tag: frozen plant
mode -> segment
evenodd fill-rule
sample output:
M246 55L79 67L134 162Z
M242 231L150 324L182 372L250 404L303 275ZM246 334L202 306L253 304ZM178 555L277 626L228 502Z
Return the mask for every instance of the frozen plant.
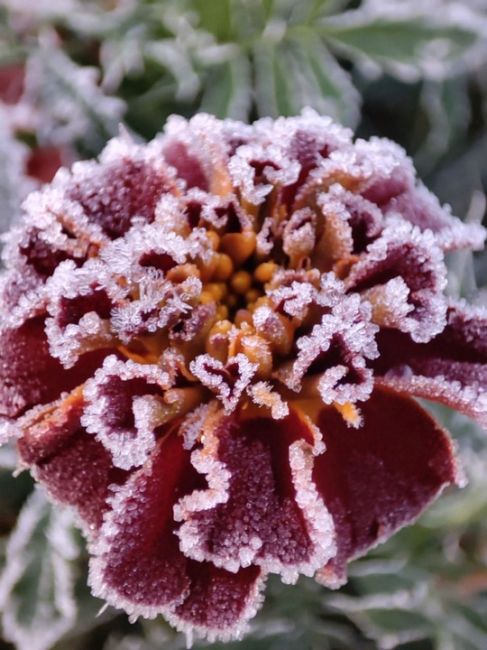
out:
M0 389L4 438L16 438L22 467L28 468L53 501L71 506L88 541L92 593L135 618L162 615L180 631L213 639L239 638L262 602L266 575L275 573L291 584L303 573L334 589L347 581L347 564L410 523L449 485L464 483L449 434L411 397L418 396L444 403L487 425L487 312L446 297L444 251L482 247L486 232L479 226L460 223L417 179L411 162L397 145L379 138L353 140L351 132L310 110L298 117L261 120L250 126L201 114L189 120L171 117L164 132L148 144L135 144L126 134L109 142L97 161L81 162L60 171L50 185L26 199L24 220L10 232L4 254L7 269L1 284Z

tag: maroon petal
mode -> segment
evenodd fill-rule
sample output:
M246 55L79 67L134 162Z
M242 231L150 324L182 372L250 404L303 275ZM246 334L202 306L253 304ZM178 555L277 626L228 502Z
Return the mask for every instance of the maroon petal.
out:
M187 574L190 581L190 590L186 599L165 617L178 629L186 633L190 642L193 634L207 638L211 642L217 639L224 641L240 637L245 630L247 621L255 615L262 601L260 593L264 585L264 580L259 567L251 566L232 573L206 562L202 563L189 561L187 565Z
M422 230L428 229L434 233L437 243L445 250L453 250L465 248L482 249L485 239L485 229L479 224L466 224L450 214L447 208L442 207L436 197L423 186L419 185L391 198L384 208L385 213L398 214Z
M85 432L80 423L83 406L81 391L77 390L62 402L47 406L40 410L35 409L17 423L23 433L18 443L21 462L30 467L34 476L46 489L50 497L56 501L74 508L81 521L82 528L90 535L99 529L106 509L111 485L121 483L126 479L127 473L113 467L110 455L96 439Z
M487 427L487 311L464 304L451 304L447 313L447 324L443 332L424 345L416 343L406 334L394 330L384 329L378 334L378 344L381 354L374 362L374 371L380 382L386 386L445 404L462 412L477 420L482 426Z
M207 477L208 489L196 492L182 499L175 508L175 516L185 522L178 533L182 550L187 556L200 561L209 561L230 571L236 571L253 563L261 566L266 571L280 573L287 582L294 582L300 573L311 575L335 553L333 522L315 490L311 478L313 457L321 448L308 421L293 413L279 421L263 417L239 420L235 418L222 418L212 431L205 431L203 448L194 452L192 458L193 466Z
M186 573L186 559L179 549L178 539L174 531L173 505L181 495L201 485L201 481L190 462L190 453L183 448L183 438L174 434L169 434L159 442L146 465L133 475L114 496L111 503L112 509L106 517L97 543L92 550L95 556L90 566L90 583L95 595L135 616L153 617L182 602L189 592L190 580Z
M365 553L368 549L387 539L398 529L411 522L435 499L445 486L459 481L459 473L455 462L453 445L449 437L414 400L384 389L376 389L369 400L361 406L363 422L359 429L349 428L337 410L330 408L321 410L317 423L323 435L326 451L316 459L313 476L319 491L332 514L337 532L337 556L318 573L317 580L333 587L340 586L346 579L346 562Z
M4 329L0 334L0 416L15 417L34 405L47 403L57 399L62 392L71 390L91 376L107 354L107 350L98 350L84 355L72 369L65 370L59 362L50 355L44 328L44 318L33 318L17 329Z

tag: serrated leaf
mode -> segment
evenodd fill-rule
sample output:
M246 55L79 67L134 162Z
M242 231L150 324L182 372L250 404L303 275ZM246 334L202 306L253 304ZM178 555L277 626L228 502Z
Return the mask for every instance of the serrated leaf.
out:
M321 22L323 36L340 51L359 61L364 59L376 63L382 68L406 80L418 78L420 74L439 78L452 70L448 68L452 63L461 59L479 40L479 34L473 29L431 16L427 11L420 16L411 11L410 15L395 17L393 12L381 13L377 11L356 10L332 17Z
M16 526L7 545L5 566L0 577L0 607L5 638L14 643L18 650L47 650L69 630L76 617L76 606L74 598L74 576L73 561L79 552L72 536L72 519L69 512L52 507L40 491L35 491L29 498L21 512Z
M125 109L125 103L119 98L105 95L98 83L99 70L86 66L79 66L62 51L48 40L28 59L26 78L26 96L39 108L40 116L37 134L39 138L56 144L72 143L78 141L87 150L96 151L103 145L106 139L116 134L120 121Z

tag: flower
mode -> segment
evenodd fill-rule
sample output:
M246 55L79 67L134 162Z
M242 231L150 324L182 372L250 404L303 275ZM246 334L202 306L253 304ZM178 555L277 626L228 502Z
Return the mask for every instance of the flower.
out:
M135 144L125 132L109 143L97 161L81 162L58 172L52 184L26 199L24 220L10 232L4 254L7 268L2 280L1 380L2 436L16 436L21 462L55 501L72 507L87 538L91 557L89 581L94 594L136 618L162 615L180 630L214 639L239 636L260 605L266 574L277 573L290 584L304 573L333 588L346 582L346 564L415 519L447 485L463 482L450 437L411 396L425 397L451 406L487 425L487 311L445 298L444 250L482 247L485 233L479 225L465 225L448 213L416 178L411 162L399 147L384 139L352 140L351 132L308 110L298 117L259 121L250 126L199 114L189 121L171 117L163 134L148 144Z

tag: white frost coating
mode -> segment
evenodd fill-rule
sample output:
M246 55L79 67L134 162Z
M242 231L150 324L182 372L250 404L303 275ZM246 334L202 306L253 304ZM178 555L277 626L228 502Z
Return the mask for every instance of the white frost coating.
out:
M73 521L69 512L52 508L41 491L36 490L31 496L22 510L14 530L10 537L6 551L6 564L0 579L0 607L2 611L3 632L6 639L14 643L19 650L49 650L73 625L76 615L76 605L74 597L74 586L75 574L69 563L77 557L78 551L72 536ZM37 592L34 596L35 602L35 609L29 622L22 620L19 610L22 606L22 596L14 593L15 587L29 568L29 564L38 562L41 566L38 582L35 586ZM49 541L49 545L39 550L34 545L33 536L43 531Z
M398 276L388 281L383 285L379 285L363 292L364 297L369 300L372 306L372 320L379 325L401 329L405 320L414 309L414 306L408 303L410 290L403 278Z
M165 231L159 223L141 225L140 227L135 226L123 237L112 242L101 251L101 258L114 273L126 278L130 281L142 281L150 268L149 262L144 262L144 258L151 255L166 256L172 260L174 265L186 263L205 256L208 252L202 246L204 239L199 232L194 231L184 238L172 231Z
M125 291L115 281L108 268L100 260L89 260L79 269L70 259L58 265L55 272L46 284L46 292L48 299L47 309L50 317L46 321L45 329L51 354L60 360L64 367L69 368L74 366L80 355L87 351L110 344L112 337L109 320L91 310L81 315L77 322L63 323L66 304L79 298L88 297L103 294L113 306L121 302L125 295Z
M375 339L378 327L370 321L370 304L361 301L359 295L353 294L342 299L329 314L324 314L319 324L315 325L309 335L299 338L296 343L299 351L295 360L292 364L277 371L276 376L291 390L300 391L301 382L312 363L323 353L327 352L334 343L340 346L344 363L333 366L321 372L318 387L322 400L327 404L334 402L341 404L366 399L370 394L373 386L372 373L365 365L365 359L377 358L378 352ZM340 382L350 369L358 373L360 379L359 383Z
M312 252L316 242L316 214L309 208L303 208L292 213L289 219L285 224L282 237L284 252L290 257L292 265L296 266L295 262L310 255Z
M149 619L153 619L162 614L166 619L171 608L181 603L187 595L183 592L178 598L167 606L151 605L142 605L120 594L117 590L110 587L105 580L104 575L106 560L106 556L110 554L113 542L118 537L124 534L123 526L126 525L126 521L121 525L117 523L117 518L127 514L127 498L137 496L132 484L140 474L134 473L123 486L112 486L111 495L107 500L109 508L105 514L102 526L96 539L88 544L91 557L89 567L88 582L94 596L103 600L115 608L122 609L135 621L139 616ZM149 458L140 471L149 474L153 471L153 461Z
M240 353L228 359L226 365L208 354L198 355L190 364L190 370L200 381L204 385L215 393L224 406L225 413L229 414L235 409L243 392L250 383L258 368L257 364L251 363L244 354Z
M246 598L245 604L240 614L238 621L231 625L226 625L225 628L215 628L188 623L173 610L163 614L169 624L178 631L186 634L187 647L191 649L194 638L206 639L210 644L216 641L227 642L234 640L241 640L249 630L249 621L254 618L264 601L264 591L266 583L266 574L261 573L250 590Z
M177 532L180 539L180 548L186 556L198 561L211 561L214 565L233 572L253 564L259 565L265 573L279 573L284 583L295 583L301 573L310 577L336 554L335 531L333 520L314 486L312 475L314 456L324 451L320 433L314 430L315 442L312 447L306 442L302 440L292 443L288 451L293 483L296 492L295 500L302 512L306 523L306 531L313 545L313 551L307 559L293 564L287 564L278 558L268 554L264 557L258 556L264 543L254 531L251 536L241 533L238 543L238 549L231 557L218 555L205 549L200 526L199 522L192 519L193 514L211 509L228 501L231 475L225 464L218 460L218 438L213 432L205 437L203 449L194 451L192 455L192 462L195 468L207 478L208 489L196 491L180 500L174 509L175 520L184 522Z
M260 205L272 190L274 185L280 185L284 186L292 184L297 180L301 166L298 162L289 159L279 145L271 144L265 146L257 144L240 146L233 157L228 161L228 169L234 186L240 190L243 199L254 205ZM264 165L262 172L262 180L257 178L256 170L252 163Z
M179 429L179 433L184 439L183 447L190 451L201 438L205 431L205 424L211 416L215 415L218 408L218 403L214 401L207 404L202 404L186 415Z
M285 418L289 413L289 408L288 403L284 401L280 395L272 386L269 382L262 381L250 386L247 390L247 392L254 402L256 404L270 409L272 418L277 420Z
M170 377L154 365L142 365L129 360L125 362L119 360L114 356L110 356L105 361L102 368L98 369L93 377L85 384L84 393L86 404L81 421L87 432L93 434L111 454L114 465L127 470L143 464L155 445L154 431L160 421L160 412L163 394L170 386ZM119 406L116 395L117 381L128 382L135 379L141 379L149 385L159 387L160 396L151 394L131 396L130 410L134 419L134 427L122 427L112 423L111 417L118 415Z
M446 299L443 294L447 281L446 268L442 251L437 245L434 234L428 230L421 232L416 226L398 219L392 219L382 233L381 237L368 246L366 252L353 267L345 282L347 288L352 290L365 279L384 268L393 272L397 266L403 270L407 264L406 271L396 270L398 278L400 273L410 290L410 300L414 309L399 323L401 330L409 333L414 341L421 343L427 342L444 329L446 322ZM395 284L391 289L397 289L400 294L394 300L399 301L404 294L402 287Z
M195 277L190 277L178 284L165 280L162 273L154 269L148 269L138 285L139 299L127 301L123 304L114 308L111 315L111 327L123 342L127 343L136 336L146 333L153 333L176 323L180 317L192 311L194 304L196 304L201 293L202 285L201 281Z

